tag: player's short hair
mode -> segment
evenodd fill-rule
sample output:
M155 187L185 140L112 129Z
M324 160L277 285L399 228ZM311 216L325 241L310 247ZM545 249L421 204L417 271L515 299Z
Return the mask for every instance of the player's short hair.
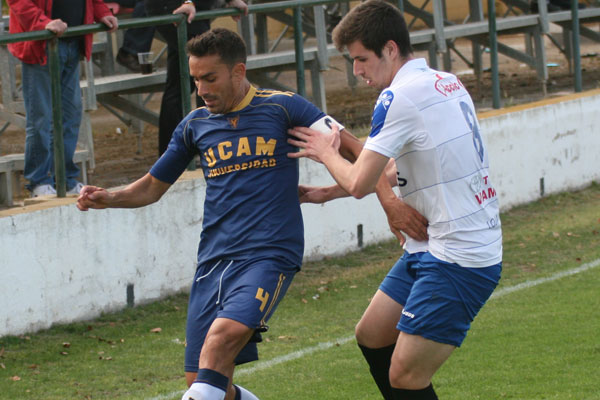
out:
M390 40L394 41L398 46L401 56L406 57L413 52L410 40L409 32L405 21L401 13L396 7L381 0L369 0L353 8L340 22L333 31L333 40L337 48L341 51L346 47L354 42L359 41L366 49L374 52L378 57L382 57L382 50L386 43Z
M246 47L242 38L236 33L224 28L215 28L193 38L187 43L186 48L188 55L197 57L201 57L209 55L218 55L223 62L230 67L240 63L246 63L247 58Z

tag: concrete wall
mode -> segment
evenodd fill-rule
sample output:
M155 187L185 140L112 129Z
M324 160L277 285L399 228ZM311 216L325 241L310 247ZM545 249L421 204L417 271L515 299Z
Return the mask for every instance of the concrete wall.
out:
M103 312L123 308L127 303L127 286L133 284L136 304L151 301L188 288L195 266L195 254L201 226L205 184L197 171L185 174L157 204L141 209L79 212L72 197L0 212L0 336L38 330L56 323L92 318ZM546 193L581 187L600 179L600 135L595 127L600 126L600 90L555 100L481 114L480 125L492 162L492 175L503 209L540 198L540 179L543 178ZM375 195L362 200L340 199L325 205L303 205L306 237L305 257L312 258L358 249L357 226L362 225L365 245L392 237ZM332 183L326 169L315 163L303 160L300 167L302 183L316 185Z

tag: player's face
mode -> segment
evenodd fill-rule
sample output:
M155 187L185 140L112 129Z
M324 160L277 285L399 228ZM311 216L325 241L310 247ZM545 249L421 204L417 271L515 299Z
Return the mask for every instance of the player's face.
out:
M204 101L206 106L211 113L216 114L222 114L231 111L243 98L245 94L240 92L241 84L240 86L241 78L238 69L239 64L231 68L223 62L218 55L208 55L202 57L190 56L189 61L190 74L194 79L198 94Z
M354 75L363 79L368 85L377 89L381 90L387 87L391 84L395 72L393 69L392 60L384 47L382 53L382 57L378 57L374 51L366 49L360 41L356 41L347 46L350 56L353 60L353 71Z

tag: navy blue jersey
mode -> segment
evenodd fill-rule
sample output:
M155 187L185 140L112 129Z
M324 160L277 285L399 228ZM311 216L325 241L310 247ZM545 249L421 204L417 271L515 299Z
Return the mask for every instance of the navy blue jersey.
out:
M287 157L287 153L297 150L287 143L289 128L296 126L309 126L326 115L301 96L288 92L251 88L243 101L233 110L226 114L212 114L204 107L194 110L183 119L174 132L167 150L151 169L150 174L163 182L174 183L196 154L200 154L206 185L203 225L198 252L198 263L220 259L240 259L265 256L280 257L295 265L300 266L304 248L303 225L298 196L298 161Z

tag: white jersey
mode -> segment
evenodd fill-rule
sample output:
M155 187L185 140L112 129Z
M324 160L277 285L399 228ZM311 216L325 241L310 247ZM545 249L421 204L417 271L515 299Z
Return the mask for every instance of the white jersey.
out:
M390 86L381 93L374 108L371 132L365 144L365 148L396 160L398 172L398 182L402 199L429 220L429 242L418 242L408 237L404 249L411 253L427 251L439 259L466 267L486 267L502 262L502 236L500 224L498 198L488 174L489 164L487 153L483 144L471 97L456 76L429 68L424 59L415 59L406 63L397 73Z

